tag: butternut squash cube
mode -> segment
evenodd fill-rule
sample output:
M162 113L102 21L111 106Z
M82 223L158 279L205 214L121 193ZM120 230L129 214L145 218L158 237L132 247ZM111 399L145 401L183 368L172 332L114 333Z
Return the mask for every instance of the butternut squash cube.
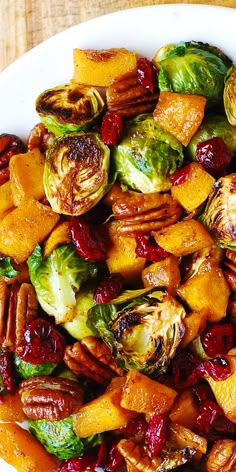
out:
M229 361L232 374L231 376L224 380L215 380L209 376L205 376L205 379L209 384L213 392L217 402L223 410L225 415L228 419L234 423L236 423L236 393L235 389L236 383L236 353L234 348L231 356L231 351L229 351L228 356L225 355L226 359Z
M131 235L127 236L119 232L119 223L115 222L107 224L110 243L110 248L108 249L106 263L110 273L115 273L119 272L124 278L127 283L133 285L137 284L141 279L141 273L144 268L146 262L146 258L138 257L135 252L136 244L135 236Z
M196 422L196 418L198 414L198 405L196 401L196 397L191 389L185 389L177 396L171 409L169 416L172 421L192 430L196 429L195 428Z
M65 222L60 222L52 231L49 236L46 240L44 244L44 257L48 257L55 248L59 245L65 243L70 243L71 239L69 229L69 222L67 221L63 221Z
M188 279L177 291L178 295L187 303L191 310L196 311L207 310L207 320L210 322L216 322L221 320L226 314L230 291L229 287L224 277L223 270L214 263L209 261L210 262L203 263L198 273Z
M44 155L40 153L39 149L35 148L29 152L12 156L9 163L11 188L13 201L15 206L19 206L24 201L30 199L41 200L45 195L43 181L44 164L45 160Z
M12 194L11 185L10 181L6 182L0 186L0 220L2 220L10 211L14 209L13 195Z
M136 52L132 52L124 48L112 48L108 49L95 50L89 49L85 50L79 49L74 49L74 54L73 58L74 64L74 74L72 80L74 83L96 86L107 87L115 78L133 70L136 66L137 60Z
M208 197L213 186L216 180L207 172L205 170L202 165L196 162L193 162L186 166L187 178L184 182L177 185L173 185L171 188L171 193L174 198L180 203L185 210L191 212L198 208Z
M178 260L176 256L170 254L170 256L160 261L151 264L142 271L142 280L144 287L163 287L167 289L169 293L173 296L176 294L176 291L180 284L180 279L181 279Z
M121 401L120 403L122 407L141 413L149 413L155 411L162 415L171 409L175 398L178 393L173 389L150 378L143 374L135 370L130 370L127 374L121 397Z
M126 427L130 419L137 415L132 412L127 410L120 405L122 390L122 386L118 386L117 388L113 388L91 401L83 405L76 414L73 415L73 427L75 434L82 438L84 438L94 434L112 430L122 427Z
M14 467L19 472L57 472L59 467L59 462L57 458L47 452L41 443L26 430L22 428L16 423L0 423L0 457L6 462Z
M206 102L206 98L199 95L178 93L174 92L162 91L164 92L160 92L159 99L153 114L154 118L163 129L171 134L185 146L189 145L188 144L200 125L203 119Z
M18 390L13 394L7 394L1 397L0 410L0 421L15 422L19 422L21 423L26 420L26 416L24 412L23 411L23 406Z
M211 236L207 230L202 223L198 221L193 219L183 220L179 222L162 229L161 231L155 232L152 233L158 245L165 249L168 252L175 255L177 257L184 256L200 250L213 244L213 240Z
M35 200L31 199L24 202L7 215L0 223L0 250L4 255L9 256L18 264L25 261L33 251L37 243L44 240L59 220L59 215L52 211L50 207L42 204Z
M185 347L199 335L204 329L205 328L208 316L208 309L204 308L203 309L199 311L195 311L191 312L183 319L183 323L185 328L185 332L180 345L183 349Z

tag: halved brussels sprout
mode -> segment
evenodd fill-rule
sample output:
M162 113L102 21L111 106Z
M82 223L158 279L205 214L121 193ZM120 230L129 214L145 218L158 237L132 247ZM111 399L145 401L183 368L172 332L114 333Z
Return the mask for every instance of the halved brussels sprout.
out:
M113 356L118 364L127 370L134 369L138 370L147 375L154 377L166 371L169 363L175 354L177 348L184 334L184 327L183 320L186 314L182 305L167 293L164 293L160 292L153 292L145 296L139 297L127 302L104 304L93 306L88 312L88 324L91 329L95 330L109 347Z
M236 127L232 126L227 119L226 115L214 114L210 113L209 115L206 115L196 133L195 133L186 149L187 154L190 159L195 160L195 157L197 146L200 143L208 140L212 138L217 137L221 138L224 142L226 144L227 148L232 155L236 153Z
M228 120L231 125L236 126L236 66L234 65L229 69L225 78L225 84L223 96L225 112L227 116Z
M132 119L127 123L123 138L119 145L114 148L112 157L118 178L122 183L133 189L146 193L157 191L165 191L170 189L170 176L183 163L183 149L181 143L171 135L163 130L155 121L151 114L142 114Z
M110 150L102 141L98 133L90 132L85 132L68 134L55 139L52 145L47 151L43 177L45 192L53 210L58 213L74 216L84 214L99 202L108 189L109 183Z
M57 135L80 131L87 129L91 126L102 111L104 107L104 102L100 94L95 88L82 86L80 85L66 84L46 90L37 97L36 104L36 108L41 120L47 129Z
M181 93L185 93L201 95L207 97L207 105L211 106L222 102L224 83L224 78L228 68L232 64L225 54L217 48L206 44L192 41L190 42L181 42L177 45L173 44L169 44L158 50L153 59L153 61L159 71L158 78L159 87L160 91L171 91Z
M219 179L215 184L210 195L205 209L200 219L205 226L209 229L217 244L221 247L236 250L236 173L233 173Z

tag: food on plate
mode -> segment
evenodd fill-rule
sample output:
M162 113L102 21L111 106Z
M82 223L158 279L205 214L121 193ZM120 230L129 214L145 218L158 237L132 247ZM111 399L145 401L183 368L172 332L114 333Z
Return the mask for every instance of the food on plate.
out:
M45 90L35 100L39 118L24 144L19 137L5 133L0 136L0 442L0 457L21 472L86 472L162 472L171 470L198 472L233 471L235 466L236 434L236 401L235 397L236 353L236 185L235 162L236 149L235 104L235 67L227 56L213 45L193 41L164 45L150 59L123 48L103 50L74 49L74 74L69 83Z

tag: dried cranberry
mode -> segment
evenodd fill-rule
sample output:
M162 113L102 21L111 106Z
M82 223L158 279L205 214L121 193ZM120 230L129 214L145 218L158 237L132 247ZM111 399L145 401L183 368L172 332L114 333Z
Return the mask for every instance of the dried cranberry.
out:
M155 68L154 64L146 58L142 57L137 60L137 64L136 68L137 72L137 76L139 81L149 92L153 93L155 89L157 86L157 71Z
M13 371L12 353L7 350L3 350L5 351L0 352L0 373L2 377L3 384L8 393L14 393L15 391L15 381Z
M197 384L198 385L193 386L193 391L196 396L199 403L200 404L208 400L214 400L214 396L209 384L205 381L204 380Z
M171 366L171 370L173 378L174 385L178 388L183 388L189 386L190 381L193 386L199 379L198 373L196 376L196 368L199 364L200 361L192 354L184 351L175 356L175 357L172 361Z
M119 432L127 434L134 435L141 433L146 432L148 424L145 419L144 416L140 415L130 420L128 424L125 428L121 428L120 427Z
M226 418L223 411L218 404L212 401L206 401L201 404L196 420L196 423L199 433L206 437L209 441L214 441L218 439L227 437L229 438L233 438L236 432L236 425Z
M219 356L212 359L207 360L200 363L197 369L203 373L208 375L214 379L214 380L218 381L227 379L232 373L230 367L230 365L226 358L223 357L223 356Z
M88 454L86 453L83 457L79 458L74 458L66 460L63 461L60 467L58 472L79 472L90 471L88 470L94 471L95 465L95 459Z
M13 155L26 152L26 148L22 140L17 136L13 134L4 133L0 135L0 169L2 169L8 166L9 162L9 161L12 156Z
M105 260L107 256L107 248L108 246L106 238L106 231L105 226L100 225L100 226L91 224L87 222L85 218L80 216L76 217L72 217L70 221L70 230L72 241L79 256L84 259L91 262Z
M101 130L101 136L102 140L105 144L109 146L113 146L117 145L120 141L122 137L123 131L123 121L121 116L115 113L109 113L105 114L102 121Z
M228 323L220 324L215 322L214 324L207 326L205 330L201 333L200 337L202 345L206 354L210 357L214 357L219 354L223 354L227 353L230 349L234 347L235 343L235 328L232 324Z
M66 344L63 336L49 321L39 318L30 322L25 329L23 339L16 351L19 357L25 361L30 363L37 364L47 361L55 363L62 361Z
M145 437L150 453L152 457L155 457L159 454L163 447L166 441L167 437L167 420L166 416L159 414L154 413L151 417L148 426Z
M121 291L124 284L124 279L122 275L118 273L113 273L108 276L99 284L95 290L93 298L96 303L101 304L110 302L111 300L117 296L118 296Z
M135 252L137 256L145 258L149 261L153 262L157 262L168 257L169 253L159 246L157 244L153 238L149 238L147 237L142 233L137 231L135 234L136 244Z
M175 186L183 184L188 178L191 170L190 165L188 165L186 166L176 170L171 176L170 178L171 182L172 185Z
M226 170L230 163L232 157L225 143L220 137L214 137L210 139L197 144L195 156L196 161L200 163L204 167L206 171L213 175L217 177L224 175Z
M109 452L109 454L108 461L105 467L106 472L114 472L118 470L118 469L121 465L123 461L123 457L119 451L116 445L114 444L111 448Z

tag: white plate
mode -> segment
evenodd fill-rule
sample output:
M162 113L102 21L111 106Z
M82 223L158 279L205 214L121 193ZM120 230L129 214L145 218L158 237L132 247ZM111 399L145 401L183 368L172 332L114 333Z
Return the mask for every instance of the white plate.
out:
M236 62L236 9L203 5L187 5L183 4L175 5L163 5L135 8L105 15L73 27L57 35L34 48L12 64L0 74L0 102L1 106L0 119L0 134L4 132L13 133L26 138L30 130L39 120L34 108L35 98L47 88L65 83L73 76L73 48L96 48L124 47L134 50L147 57L152 58L156 50L163 45L184 40L193 40L207 42L220 48ZM0 472L8 472L16 470L0 461Z

